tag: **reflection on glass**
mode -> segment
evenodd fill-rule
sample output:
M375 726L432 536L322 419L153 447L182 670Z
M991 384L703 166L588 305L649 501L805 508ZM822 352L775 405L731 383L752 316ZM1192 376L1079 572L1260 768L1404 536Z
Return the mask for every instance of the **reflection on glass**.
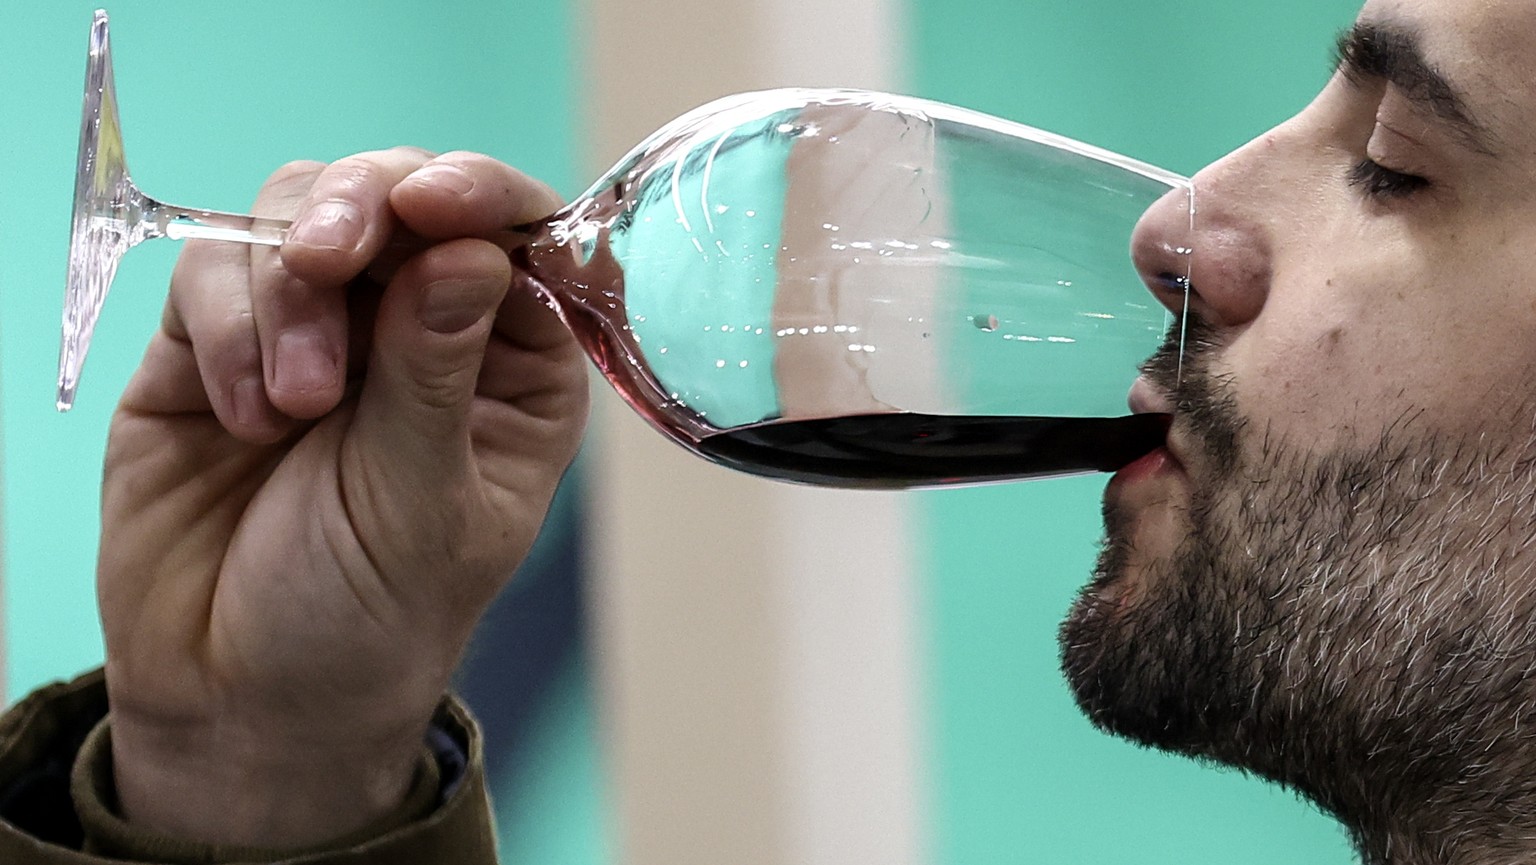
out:
M1141 286L1126 253L1131 229L1144 208L1173 189L1194 209L1189 181L1163 170L1034 129L937 103L863 91L790 89L731 96L679 117L639 145L577 200L536 228L536 239L510 252L620 394L660 431L695 453L739 470L792 481L859 487L936 485L1117 469L1161 444L1167 418L1122 416L1137 363L1156 349L1170 318ZM60 407L71 403L90 333L121 253L144 238L169 235L280 244L286 226L279 222L163 205L140 194L128 180L117 122L104 14L99 15L92 36L60 377Z

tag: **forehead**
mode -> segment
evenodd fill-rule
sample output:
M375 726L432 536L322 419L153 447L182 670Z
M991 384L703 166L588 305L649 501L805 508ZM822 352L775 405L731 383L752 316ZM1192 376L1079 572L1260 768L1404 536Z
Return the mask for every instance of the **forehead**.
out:
M1466 62L1503 62L1528 56L1536 46L1536 0L1368 0L1361 9L1360 20L1399 23L1413 28L1442 51L1456 54L1458 60Z
M1475 114L1508 142L1523 142L1527 151L1536 145L1536 48L1536 0L1369 0L1361 11L1359 20L1396 27L1417 35L1426 59L1450 80Z

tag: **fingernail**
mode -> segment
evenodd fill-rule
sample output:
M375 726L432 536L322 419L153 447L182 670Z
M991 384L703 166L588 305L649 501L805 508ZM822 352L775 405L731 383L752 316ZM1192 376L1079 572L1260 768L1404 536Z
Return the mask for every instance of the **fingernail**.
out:
M364 234L364 220L361 212L353 203L343 200L329 200L311 206L291 230L289 236L291 241L313 247L349 251L356 249Z
M423 292L418 310L418 320L429 330L444 334L456 333L470 327L487 314L489 302L486 284L477 282L457 280L447 280L430 285Z
M256 426L262 424L265 418L267 404L264 384L261 376L253 376L242 379L233 386L231 392L231 400L234 418L237 423L244 426Z
M413 182L439 189L458 195L466 195L474 188L474 180L470 175L456 166L444 163L429 164L410 175Z
M286 392L307 392L325 389L335 384L338 368L337 361L328 341L318 332L304 327L281 332L276 342L273 359L275 388Z

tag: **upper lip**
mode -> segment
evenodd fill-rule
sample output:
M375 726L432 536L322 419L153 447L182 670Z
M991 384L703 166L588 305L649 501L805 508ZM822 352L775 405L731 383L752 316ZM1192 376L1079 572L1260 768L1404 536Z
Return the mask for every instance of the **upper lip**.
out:
M1169 417L1169 426L1164 438L1164 447L1175 464L1181 467L1185 464L1180 449L1174 441L1173 419L1175 415L1174 402L1170 395L1143 376L1137 378L1128 395L1128 406L1134 414L1163 414Z
M1136 414L1159 413L1172 415L1174 411L1173 401L1166 393L1156 387L1146 377L1138 377L1130 390L1128 397L1128 405L1131 411Z

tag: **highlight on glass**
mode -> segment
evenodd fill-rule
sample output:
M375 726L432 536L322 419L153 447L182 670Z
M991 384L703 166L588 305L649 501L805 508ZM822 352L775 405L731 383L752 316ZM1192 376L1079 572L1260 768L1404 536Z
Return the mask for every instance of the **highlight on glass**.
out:
M1118 469L1163 444L1167 416L1126 414L1125 399L1139 363L1158 347L1173 318L1142 286L1127 253L1131 231L1141 212L1165 194L1182 195L1194 220L1194 192L1190 181L1172 172L1031 127L931 101L853 89L783 89L726 97L683 115L649 136L572 203L528 231L533 238L509 253L619 394L657 430L700 457L749 473L783 480L846 487L893 488L984 482ZM127 174L105 13L98 12L91 31L58 382L59 410L72 405L92 333L122 254L136 244L159 236L281 245L287 222L165 204L140 193Z

